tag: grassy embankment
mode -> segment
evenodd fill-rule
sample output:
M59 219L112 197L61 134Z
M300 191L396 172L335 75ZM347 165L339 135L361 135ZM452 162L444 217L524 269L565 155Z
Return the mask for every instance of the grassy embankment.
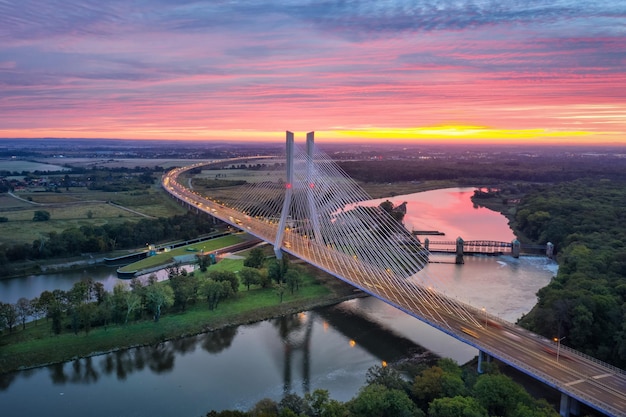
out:
M129 272L147 270L160 266L167 265L174 262L174 257L179 256L207 252L212 252L217 250L223 248L240 243L244 241L243 235L229 235L176 248L166 252L162 252L130 264L123 267L119 268L119 272Z
M207 304L200 300L189 306L186 312L166 311L158 323L148 318L123 325L113 325L94 328L87 335L83 330L76 335L68 329L69 318L61 335L53 335L50 321L43 319L27 324L25 331L20 327L12 333L6 333L0 336L0 373L71 360L77 358L137 346L147 345L213 330L231 325L249 323L302 311L318 306L331 304L355 295L351 288L332 277L304 265L305 271L300 289L292 294L288 291L284 292L282 304L275 290L252 287L249 291L242 285L236 297L222 301L214 311L209 310ZM243 259L225 259L208 269L239 271L243 266Z

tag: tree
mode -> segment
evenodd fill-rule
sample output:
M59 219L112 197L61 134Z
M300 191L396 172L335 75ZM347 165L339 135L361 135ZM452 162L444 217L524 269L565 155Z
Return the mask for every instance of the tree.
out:
M442 383L442 379L444 372L442 368L438 366L433 366L424 370L414 378L412 389L413 396L418 400L418 404L425 409L430 402L436 398L441 397L443 392Z
M93 321L97 316L98 312L98 307L96 303L91 302L81 304L78 308L78 316L81 324L86 334L88 334L91 329Z
M18 300L15 306L16 313L19 319L22 324L22 329L25 329L25 324L27 320L31 315L33 310L31 302L27 299L21 296Z
M227 282L231 285L232 293L237 293L239 289L239 280L236 274L230 271L209 271L208 278L218 282Z
M280 262L279 260L275 260L270 262L268 268L268 277L273 281L279 283L283 281L283 277L287 270L285 262Z
M141 297L136 293L130 290L125 283L120 282L115 285L113 291L112 302L109 304L113 307L112 314L113 319L118 323L126 324L133 311L136 311L141 305Z
M400 389L398 390L408 391L408 383L403 379L401 374L397 370L392 367L375 365L375 366L369 368L366 375L366 384L377 384L382 385L390 389Z
M292 294L299 289L300 284L302 280L300 272L293 269L290 269L285 273L284 278L285 282L291 293Z
M50 317L50 309L54 301L54 296L52 292L45 290L40 295L38 301L38 307L42 312L42 313L48 320Z
M35 325L37 325L38 320L46 314L46 310L44 308L41 303L41 297L35 297L30 301L31 307L31 316L33 317Z
M206 272L209 266L212 264L212 260L211 255L202 255L198 254L197 256L199 268L201 272Z
M424 415L422 411L417 408L415 404L404 391L394 389L390 389L378 384L372 384L366 386L359 391L358 395L349 402L348 407L355 416L364 417L415 417Z
M292 412L294 416L307 415L312 415L309 409L309 405L305 400L305 399L294 393L289 393L284 396L278 404L278 409L280 413L281 417L286 414L286 409Z
M102 298L102 300L97 306L96 316L98 321L101 322L106 331L108 325L114 316L115 304L113 296L110 293L106 292Z
M158 322L161 315L162 309L173 305L174 301L174 294L172 288L168 285L164 283L156 283L147 287L147 298L148 306L152 311L154 315L154 321Z
M268 398L264 398L257 402L253 408L251 409L249 413L251 417L278 417L278 404L273 400Z
M261 275L259 271L254 268L245 266L239 271L239 275L241 279L242 284L246 285L248 292L251 285L259 285L261 282Z
M2 321L4 326L8 328L9 332L12 332L18 320L18 316L16 308L14 304L0 302L0 317Z
M244 261L244 266L257 269L263 267L265 260L265 255L263 249L259 247L255 247L250 251L248 255Z
M274 289L277 296L279 296L280 301L278 302L282 303L286 287L284 283L280 282L281 283L274 284Z
M197 297L199 283L196 277L192 275L185 275L181 274L170 277L169 282L174 294L174 305L179 306L183 312L186 310L187 305L190 301L194 301Z
M48 314L52 320L52 329L55 334L60 334L62 329L62 321L63 315L66 311L68 306L68 299L67 294L64 290L54 289L52 293L51 303L48 310Z
M506 417L513 416L514 411L519 403L526 404L531 404L531 399L529 394L507 376L500 374L483 374L477 380L473 388L474 396L483 407L488 411L489 415L494 415Z
M389 200L385 200L385 201L380 203L379 206L381 208L388 213L390 213L392 212L394 208L394 204Z
M314 417L342 417L348 415L348 410L346 405L330 398L328 390L316 389L311 393L306 393L304 399L308 405L306 409L310 412L305 414ZM298 415L302 415L305 413L301 413Z
M102 282L94 282L93 285L92 294L95 299L97 304L101 304L105 296L106 292L104 285Z
M33 221L38 221L36 222L44 221L48 221L51 217L49 212L44 210L36 210L34 213L33 217Z
M481 406L477 400L471 397L456 396L454 397L446 397L434 399L430 404L428 410L428 417L488 417L487 411Z
M219 282L215 281L211 279L206 279L200 287L200 292L206 299L209 304L209 310L215 310L221 298L224 291L224 286Z

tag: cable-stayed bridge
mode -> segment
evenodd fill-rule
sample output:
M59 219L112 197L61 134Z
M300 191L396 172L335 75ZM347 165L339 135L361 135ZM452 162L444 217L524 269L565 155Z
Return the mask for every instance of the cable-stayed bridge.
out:
M230 193L217 192L210 196L200 195L186 185L185 172L210 163L204 163L172 170L163 179L163 187L174 197L195 210L202 211L272 244L278 257L285 252L299 258L479 350L479 364L494 357L561 391L561 415L577 414L580 401L610 416L626 416L626 372L561 345L561 340L548 340L489 314L484 310L447 296L444 284L425 269L430 254L417 238L382 208L368 206L366 202L372 199L328 157L315 146L312 132L307 135L306 148L296 147L292 132L287 132L286 158L275 164L274 174L245 185Z

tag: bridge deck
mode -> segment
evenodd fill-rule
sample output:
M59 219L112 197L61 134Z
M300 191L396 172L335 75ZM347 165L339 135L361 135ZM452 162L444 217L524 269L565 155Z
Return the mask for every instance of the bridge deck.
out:
M282 246L283 250L388 303L414 317L516 368L590 406L610 415L626 417L626 372L562 346L556 346L553 342L510 323L505 322L482 311L440 294L425 286L417 278L401 279L380 268L342 252L328 247L295 232L286 232ZM171 195L190 206L207 213L270 243L274 243L277 233L276 221L249 217L242 213L198 195L177 182L176 178L184 169L176 169L163 178L163 186Z

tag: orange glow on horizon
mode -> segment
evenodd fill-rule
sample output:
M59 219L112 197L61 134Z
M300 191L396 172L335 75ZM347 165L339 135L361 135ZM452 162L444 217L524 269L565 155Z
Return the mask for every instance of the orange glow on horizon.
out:
M462 125L441 125L435 126L395 129L384 128L376 129L337 130L331 133L340 138L354 138L383 141L414 141L439 142L444 141L448 142L509 143L527 143L548 142L552 140L564 138L576 143L584 142L580 138L599 134L595 132L579 131L559 131L543 129L499 129L482 126Z
M503 129L484 126L457 124L444 124L429 126L401 128L373 127L306 130L293 133L304 141L307 131L315 130L316 142L359 143L378 143L387 142L404 143L413 142L417 143L466 144L540 144L553 145L558 144L575 145L626 145L626 137L619 132L575 130L561 130L540 128L524 129ZM246 129L220 130L196 129L172 129L136 130L90 131L67 129L40 129L20 130L0 129L0 137L21 139L44 138L107 139L132 140L172 140L205 141L262 142L280 142L284 140L285 130L269 131Z

